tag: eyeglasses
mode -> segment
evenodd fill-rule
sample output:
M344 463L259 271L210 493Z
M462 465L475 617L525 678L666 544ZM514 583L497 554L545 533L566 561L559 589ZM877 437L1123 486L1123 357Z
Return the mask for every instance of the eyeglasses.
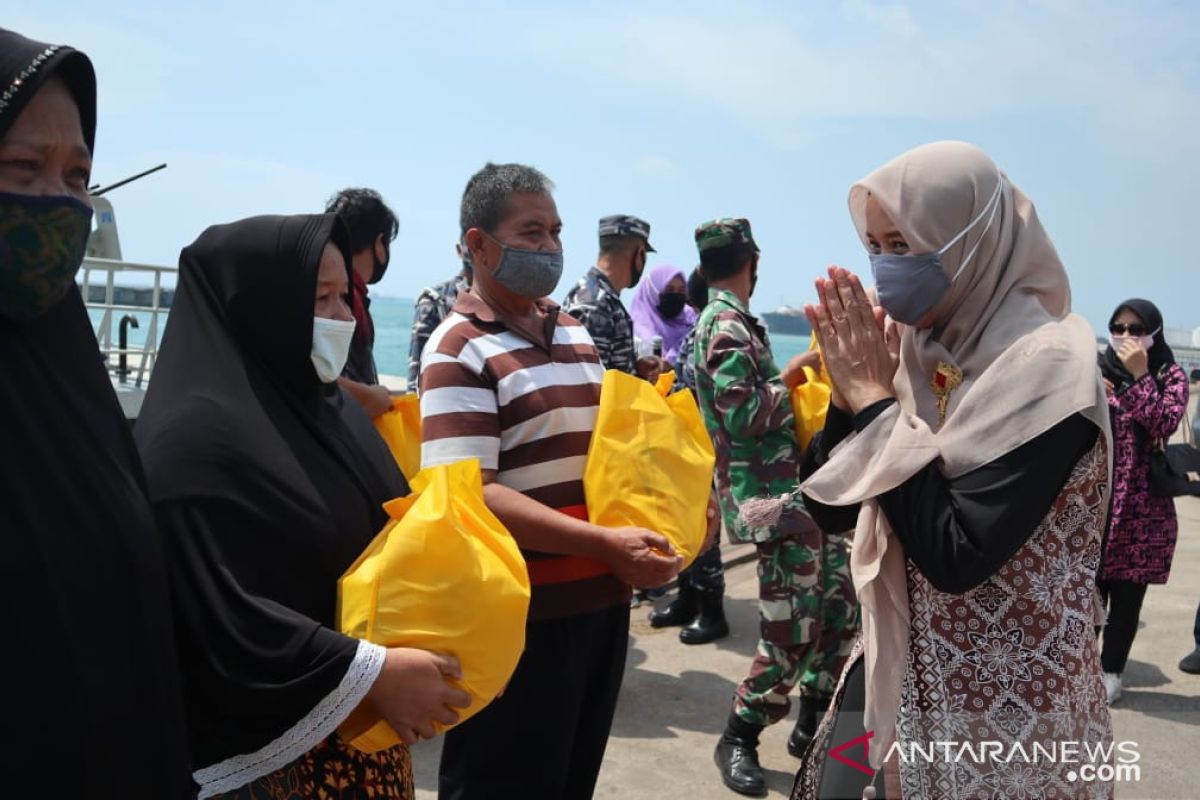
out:
M1110 334L1119 335L1124 335L1126 334L1134 336L1144 336L1147 332L1146 327L1140 323L1132 323L1128 324L1118 323L1111 323L1109 327Z

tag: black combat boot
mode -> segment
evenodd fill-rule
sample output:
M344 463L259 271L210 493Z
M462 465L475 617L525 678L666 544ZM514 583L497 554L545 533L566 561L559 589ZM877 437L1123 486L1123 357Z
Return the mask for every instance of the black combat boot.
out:
M797 758L802 758L806 749L814 737L817 729L830 706L832 696L826 695L813 696L807 695L801 695L799 705L797 722L789 738L787 747L789 754Z
M679 638L682 643L691 645L708 643L729 635L729 627L725 617L723 606L723 590L707 590L698 592L699 600L699 613L692 622L680 631Z
M696 590L690 584L681 583L676 597L662 609L653 611L649 616L650 623L653 628L657 628L687 625L695 618L699 608Z
M726 728L717 745L714 756L723 781L728 788L742 795L757 797L767 796L767 789L764 774L758 760L757 751L758 739L763 727L743 721L735 714L731 714Z

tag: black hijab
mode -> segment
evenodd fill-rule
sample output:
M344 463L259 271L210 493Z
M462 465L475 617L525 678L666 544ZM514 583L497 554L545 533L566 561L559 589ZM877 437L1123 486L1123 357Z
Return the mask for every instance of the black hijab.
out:
M166 534L180 627L184 629L185 679L197 766L206 766L259 749L277 740L338 686L353 658L355 643L335 633L336 581L386 522L381 504L408 491L395 462L362 409L332 384L321 384L310 359L318 266L325 244L334 241L350 264L345 232L335 214L303 216L262 216L210 228L181 253L178 286L153 378L135 432L149 481L151 499Z
M1174 355L1166 342L1162 315L1158 308L1148 300L1134 298L1121 303L1113 312L1109 320L1109 327L1123 310L1129 310L1138 316L1147 329L1147 333L1153 333L1154 342L1148 353L1148 369L1151 375L1157 376L1164 366L1175 363ZM1120 360L1111 343L1100 357L1100 365L1103 376L1111 382L1118 391L1132 384L1134 380L1132 375Z
M53 75L64 81L78 105L84 139L90 151L94 152L96 121L96 81L93 66L86 55L69 47L34 41L4 28L0 28L0 137L4 133L48 78Z
M114 393L79 292L74 287L45 314L23 322L0 318L0 419L4 420L0 448L0 604L7 677L0 751L7 765L3 791L6 796L183 797L192 793L163 553L144 492L143 477L128 427ZM0 138L51 74L65 79L79 107L85 140L92 145L96 118L94 73L86 56L69 48L46 45L0 28Z

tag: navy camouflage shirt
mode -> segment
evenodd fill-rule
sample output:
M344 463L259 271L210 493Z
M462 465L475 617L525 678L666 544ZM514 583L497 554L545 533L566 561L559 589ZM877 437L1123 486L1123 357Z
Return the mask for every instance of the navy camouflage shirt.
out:
M619 295L606 276L597 267L592 267L582 279L567 293L562 310L582 323L593 339L603 366L607 369L615 369L637 376L637 359L634 344L633 321L620 299Z

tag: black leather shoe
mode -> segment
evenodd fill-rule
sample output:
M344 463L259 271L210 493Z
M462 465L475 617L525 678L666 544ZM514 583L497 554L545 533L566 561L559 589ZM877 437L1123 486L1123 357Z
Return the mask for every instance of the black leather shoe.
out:
M804 753L814 737L817 729L825 713L829 708L831 700L830 696L808 696L802 695L799 704L797 722L789 738L787 746L789 754L796 758L803 758Z
M764 774L757 757L758 732L762 729L739 720L732 720L721 737L715 750L714 757L724 783L728 788L742 795L756 797L766 796L767 790Z
M649 622L653 628L658 628L688 625L696 616L699 609L696 590L689 585L680 585L679 591L676 597L662 609L653 611L649 616Z
M1183 672L1191 674L1200 674L1200 645L1192 653L1182 659L1178 666Z
M699 613L692 622L681 630L679 636L681 642L690 645L705 644L728 636L730 631L723 609L723 592L705 591L699 593Z

